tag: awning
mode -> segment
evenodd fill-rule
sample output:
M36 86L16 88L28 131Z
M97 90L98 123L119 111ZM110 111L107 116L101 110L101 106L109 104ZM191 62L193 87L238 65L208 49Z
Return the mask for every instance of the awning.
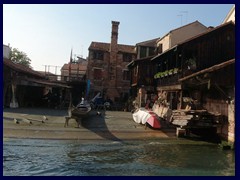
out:
M47 80L38 79L28 78L23 78L25 79L21 79L29 82L30 82L39 84L44 85L55 87L72 88L72 87L67 85L55 82L51 82Z

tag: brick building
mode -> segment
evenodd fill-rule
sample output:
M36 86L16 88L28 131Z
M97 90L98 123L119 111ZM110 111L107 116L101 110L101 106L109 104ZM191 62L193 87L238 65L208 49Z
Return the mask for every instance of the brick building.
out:
M113 21L112 22L111 43L96 42L92 42L89 47L89 55L87 73L87 79L89 79L91 83L90 92L90 98L94 96L96 93L101 92L104 98L109 97L113 101L123 101L127 100L129 96L130 86L130 73L126 65L133 60L136 56L135 46L126 45L118 44L118 34L119 22Z

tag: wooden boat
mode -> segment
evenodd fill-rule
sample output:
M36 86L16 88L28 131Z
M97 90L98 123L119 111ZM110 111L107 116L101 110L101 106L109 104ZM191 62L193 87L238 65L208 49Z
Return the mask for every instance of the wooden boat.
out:
M161 128L161 125L158 117L154 112L146 110L147 109L142 108L138 108L133 112L132 117L133 115L133 120L137 123L142 124L146 124L146 123L150 125L152 127L157 129Z
M79 103L76 107L72 108L72 112L71 110L72 116L80 117L80 118L85 116L89 114L88 113L92 110L91 109L90 103L89 103L83 99L82 99L81 103Z

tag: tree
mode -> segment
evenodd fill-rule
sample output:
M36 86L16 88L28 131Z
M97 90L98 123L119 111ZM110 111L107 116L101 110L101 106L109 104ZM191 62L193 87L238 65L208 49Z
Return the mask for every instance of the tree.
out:
M17 64L21 64L30 68L33 68L29 65L31 64L31 60L27 55L25 52L21 51L20 51L16 48L11 48L10 55L10 60Z

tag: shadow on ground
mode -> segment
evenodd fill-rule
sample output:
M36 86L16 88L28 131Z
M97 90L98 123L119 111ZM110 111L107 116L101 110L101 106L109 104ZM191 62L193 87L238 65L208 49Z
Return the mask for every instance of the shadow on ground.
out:
M105 111L101 111L101 114L99 115L98 116L97 111L91 111L88 116L83 119L82 120L82 127L87 129L95 133L101 137L108 140L117 141L121 141L121 139L117 138L108 128L107 123L106 125L106 120Z

